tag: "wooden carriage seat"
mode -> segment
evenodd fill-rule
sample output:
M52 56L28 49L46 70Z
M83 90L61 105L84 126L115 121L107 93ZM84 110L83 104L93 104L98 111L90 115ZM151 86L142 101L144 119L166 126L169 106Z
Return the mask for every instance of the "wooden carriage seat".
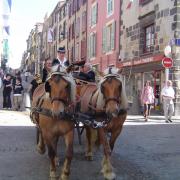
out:
M89 103L94 92L96 91L97 87L96 83L84 81L82 80L76 79L75 82L76 80L77 88L77 100L80 101L81 112L85 112L84 113L88 111L89 107Z

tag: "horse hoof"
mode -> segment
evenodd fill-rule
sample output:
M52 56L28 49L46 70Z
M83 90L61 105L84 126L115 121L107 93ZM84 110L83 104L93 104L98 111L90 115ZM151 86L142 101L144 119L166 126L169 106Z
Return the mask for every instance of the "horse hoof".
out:
M59 180L69 180L69 176L64 174L62 174Z
M44 154L46 151L45 147L43 148L39 146L36 147L38 148L36 148L39 154Z
M58 178L58 177L55 171L50 171L50 178L48 179L53 180L57 180Z
M93 161L93 157L91 156L86 156L86 160L89 161Z
M86 153L85 156L86 160L89 161L93 161L93 154L91 153Z
M116 174L113 172L109 173L111 172L107 173L105 173L104 176L105 180L115 180L116 178Z

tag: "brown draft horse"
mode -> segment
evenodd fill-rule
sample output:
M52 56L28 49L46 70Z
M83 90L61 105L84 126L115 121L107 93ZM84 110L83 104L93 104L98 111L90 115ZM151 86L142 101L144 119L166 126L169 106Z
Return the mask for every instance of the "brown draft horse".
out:
M73 100L75 92L73 92L75 88L73 83L73 79L67 75L57 72L59 73L52 73L51 77L47 80L45 86L43 85L39 86L35 91L33 95L32 110L34 107L34 113L32 113L33 119L37 124L40 130L39 137L39 141L37 145L37 149L39 153L44 154L46 149L45 150L46 145L48 149L48 155L50 159L50 179L53 180L57 179L56 168L56 164L57 144L59 136L64 137L66 148L65 160L63 166L59 179L64 180L69 179L70 171L70 166L73 154L73 149L74 127L74 123L67 117L62 115L64 112L68 113L69 109L73 109L70 106ZM44 87L49 91L49 96L43 91Z
M127 100L121 77L118 73L118 69L114 68L109 68L105 71L105 75L102 80L99 84L98 88L92 84L84 86L81 90L81 112L85 112L84 113L92 111L95 113L106 114L106 118L100 116L102 115L97 116L96 120L101 123L102 127L97 129L98 139L99 143L103 145L104 152L104 156L102 162L102 171L104 178L110 180L115 179L116 176L113 169L110 158L112 152L114 147L115 142L117 138L120 134L123 126L124 121L126 120L127 112ZM93 152L92 153L93 146L95 142L94 135L95 130L89 127L86 127L86 133L87 143L86 156L88 160L92 160ZM107 134L108 132L110 137L108 141Z

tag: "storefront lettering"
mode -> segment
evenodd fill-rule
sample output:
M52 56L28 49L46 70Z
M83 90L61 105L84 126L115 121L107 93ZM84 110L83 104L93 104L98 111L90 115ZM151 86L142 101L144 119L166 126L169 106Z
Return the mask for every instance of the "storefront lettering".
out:
M163 57L163 55L157 55L157 56L145 58L139 59L135 59L132 61L130 61L122 62L122 65L123 67L130 66L143 64L152 62L161 61Z

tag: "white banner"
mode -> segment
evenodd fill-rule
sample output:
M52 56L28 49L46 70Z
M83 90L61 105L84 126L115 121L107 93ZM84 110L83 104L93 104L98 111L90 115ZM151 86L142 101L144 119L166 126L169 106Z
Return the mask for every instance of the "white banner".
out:
M49 28L47 36L47 41L48 43L52 43L53 41L53 32L52 28Z

